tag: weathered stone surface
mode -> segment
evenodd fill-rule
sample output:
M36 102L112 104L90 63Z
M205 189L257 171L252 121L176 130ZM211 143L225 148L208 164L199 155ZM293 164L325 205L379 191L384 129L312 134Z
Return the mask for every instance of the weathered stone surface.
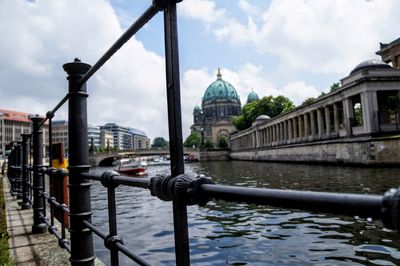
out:
M320 162L329 163L358 164L372 165L387 164L393 164L400 165L400 137L384 138L373 138L368 137L364 138L360 138L343 140L327 141L299 144L295 144L268 148L247 150L243 151L233 151L230 155L232 159L237 160L272 161L299 162L312 163Z

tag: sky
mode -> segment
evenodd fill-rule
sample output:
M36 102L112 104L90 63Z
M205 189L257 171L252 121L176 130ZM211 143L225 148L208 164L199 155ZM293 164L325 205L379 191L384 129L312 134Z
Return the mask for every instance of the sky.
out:
M378 58L379 42L388 43L400 37L399 0L183 0L178 6L178 23L183 137L189 136L193 109L197 105L201 106L201 99L208 85L216 80L217 67L221 68L222 78L235 86L243 105L252 89L261 97L269 95L284 95L299 106L307 97L316 97L322 92L327 92L332 84L347 76L356 65L364 60ZM0 109L7 109L43 115L54 108L67 92L67 80L62 65L78 58L92 66L129 26L152 4L149 0L0 0L0 7L0 91ZM99 125L111 122L145 131L151 139L160 136L168 139L168 132L163 31L163 15L161 11L113 56L88 82L88 112L90 124ZM55 119L67 119L67 107L63 106L56 114Z

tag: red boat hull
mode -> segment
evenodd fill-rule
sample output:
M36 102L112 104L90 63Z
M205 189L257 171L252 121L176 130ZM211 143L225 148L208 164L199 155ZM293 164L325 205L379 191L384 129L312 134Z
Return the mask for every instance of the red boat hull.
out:
M122 174L135 174L144 173L146 169L141 167L137 167L139 168L122 169L115 170L118 172Z

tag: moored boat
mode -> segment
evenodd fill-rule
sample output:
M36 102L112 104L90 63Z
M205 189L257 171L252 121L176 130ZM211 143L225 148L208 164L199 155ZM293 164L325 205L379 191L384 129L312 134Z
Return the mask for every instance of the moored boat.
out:
M147 164L143 162L139 159L127 158L123 158L118 160L117 160L113 163L114 167L114 170L122 174L133 175L141 175L145 174Z

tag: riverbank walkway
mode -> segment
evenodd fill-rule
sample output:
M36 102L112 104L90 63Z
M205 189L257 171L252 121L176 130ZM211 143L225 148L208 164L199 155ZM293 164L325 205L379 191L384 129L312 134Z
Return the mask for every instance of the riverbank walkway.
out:
M8 240L10 256L15 265L29 266L56 265L69 265L69 253L58 246L57 239L49 233L39 234L32 234L33 216L32 209L22 210L19 205L20 200L17 199L11 195L10 190L9 183L6 177L0 177L0 182L3 182L4 194L6 209L7 230L9 235L9 240Z

